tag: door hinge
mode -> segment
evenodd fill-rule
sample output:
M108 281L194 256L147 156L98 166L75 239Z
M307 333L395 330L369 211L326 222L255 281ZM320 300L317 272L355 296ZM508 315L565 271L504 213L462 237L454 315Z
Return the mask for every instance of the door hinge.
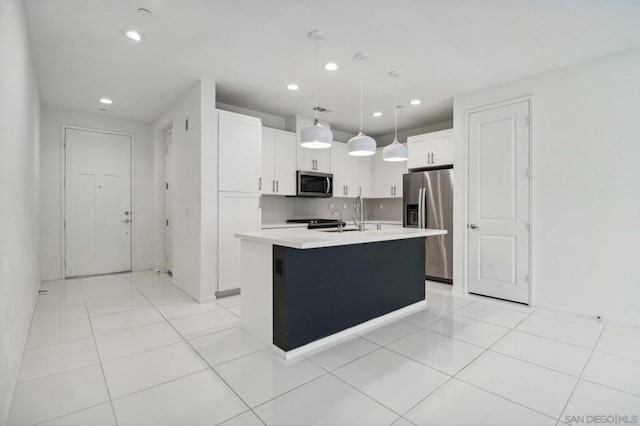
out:
M67 187L66 178L63 180L63 185L65 189Z
M529 274L527 273L524 278L525 280L525 282L529 283Z
M168 154L169 152L169 148L167 144L165 147L165 153Z
M525 171L525 175L527 179L528 178L530 177L530 170L528 167Z
M529 125L530 125L530 117L528 114L526 117L526 124Z
M530 223L528 222L526 222L526 229L529 230L530 230Z
M66 219L64 219L63 224L65 230L66 228Z

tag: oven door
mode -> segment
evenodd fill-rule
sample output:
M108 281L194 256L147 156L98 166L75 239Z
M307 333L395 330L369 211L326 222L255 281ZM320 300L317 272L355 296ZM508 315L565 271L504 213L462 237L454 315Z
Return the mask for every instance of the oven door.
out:
M297 171L297 196L304 197L322 197L327 198L333 196L333 175L331 174L310 172L306 171Z

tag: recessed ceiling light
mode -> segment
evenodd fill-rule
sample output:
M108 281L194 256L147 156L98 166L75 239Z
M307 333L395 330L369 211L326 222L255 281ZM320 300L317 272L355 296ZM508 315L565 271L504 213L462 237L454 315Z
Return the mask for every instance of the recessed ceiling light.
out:
M100 102L104 104L109 104L109 105L113 103L113 101L111 99L107 98L102 98L101 97Z
M134 30L129 30L125 32L125 36L130 39L135 41L138 42L142 40L142 35L138 32Z
M373 115L375 117L380 117L382 116L382 112L374 112Z
M324 65L324 69L330 71L334 71L338 69L338 65L337 64L333 62L329 62Z
M421 104L421 100L419 99L414 99L410 101L410 104L413 105L419 105Z
M293 91L295 91L299 89L299 87L298 85L294 83L291 83L287 85L287 89Z
M147 17L151 17L152 15L151 11L145 8L140 8L136 11L141 15Z

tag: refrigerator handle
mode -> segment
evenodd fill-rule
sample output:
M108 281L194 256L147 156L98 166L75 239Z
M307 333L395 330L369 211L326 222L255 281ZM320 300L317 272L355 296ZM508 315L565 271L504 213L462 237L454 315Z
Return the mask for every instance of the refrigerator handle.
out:
M420 199L421 211L421 218L422 228L425 229L427 228L426 219L426 188L422 188L422 195Z
M419 188L418 207L418 228L422 228L423 226L422 219L423 215L422 211L423 205L422 207L423 192L423 188Z

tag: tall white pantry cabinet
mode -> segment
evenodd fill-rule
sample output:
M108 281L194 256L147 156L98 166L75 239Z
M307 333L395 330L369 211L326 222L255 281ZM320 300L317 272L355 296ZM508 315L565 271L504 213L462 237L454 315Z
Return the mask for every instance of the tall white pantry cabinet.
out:
M229 112L218 110L219 171L218 252L218 293L240 288L240 240L235 237L235 233L242 232L260 231L261 226L261 197L262 181L261 176L262 154L262 127L260 119Z

